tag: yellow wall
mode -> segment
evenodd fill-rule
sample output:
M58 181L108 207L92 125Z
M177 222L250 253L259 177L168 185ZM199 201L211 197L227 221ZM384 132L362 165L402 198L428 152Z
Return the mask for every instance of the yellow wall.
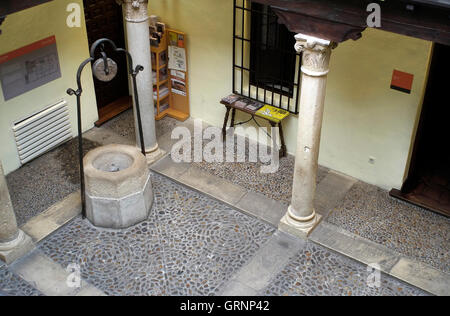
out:
M66 23L67 15L66 8L69 3L79 3L82 8L82 0L57 0L13 14L7 17L1 28L3 32L0 36L0 55L53 35L56 36L57 45L60 61L62 77L52 82L5 102L0 88L0 155L6 174L18 168L20 164L11 127L13 122L60 100L64 99L69 103L73 135L77 136L76 121L76 97L70 97L65 93L68 88L76 88L76 72L79 65L83 60L89 57L89 52L84 17L84 13L82 12L81 28L69 28ZM91 128L98 117L96 105L94 87L90 67L86 67L82 80L84 90L82 99L83 115L83 124L84 130Z
M333 169L387 189L401 186L405 176L412 139L421 105L432 43L421 40L372 29L367 29L360 40L342 43L333 53L328 87L320 156L320 164ZM232 78L232 60L233 0L214 1L208 0L151 0L149 6L149 12L160 16L170 27L180 29L188 34L191 101L191 113L194 118L200 118L213 125L219 126L223 123L224 107L218 103L220 99L231 92ZM389 89L394 68L416 75L411 95ZM291 117L285 124L285 135L289 153L295 153L297 126L297 117ZM369 164L369 157L375 158L375 164ZM238 120L246 118L242 116Z

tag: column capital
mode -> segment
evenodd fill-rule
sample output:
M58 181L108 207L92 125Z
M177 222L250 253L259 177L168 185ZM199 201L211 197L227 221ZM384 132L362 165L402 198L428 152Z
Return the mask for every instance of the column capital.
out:
M302 72L310 76L317 77L326 76L329 71L329 63L331 54L331 50L337 47L337 43L327 40L322 39L315 37L303 34L295 35L296 42L295 47L296 51L303 54Z
M149 18L148 13L148 0L116 0L117 5L124 5L125 16L126 22L136 23L146 22Z

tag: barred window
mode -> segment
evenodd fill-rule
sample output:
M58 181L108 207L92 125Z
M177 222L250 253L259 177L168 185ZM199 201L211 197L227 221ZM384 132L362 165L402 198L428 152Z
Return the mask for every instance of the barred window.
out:
M278 23L278 18L269 6L245 0L235 0L234 9L234 24L233 87L234 93L280 108L284 109L296 114L298 113L298 103L300 74L298 66L301 62L301 55L294 50L295 40L295 34L291 32L283 25Z

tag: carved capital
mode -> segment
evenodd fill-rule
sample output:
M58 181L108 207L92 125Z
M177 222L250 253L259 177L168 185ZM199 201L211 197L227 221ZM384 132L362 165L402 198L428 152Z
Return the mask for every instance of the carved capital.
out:
M117 4L122 5L125 13L125 18L127 22L138 23L147 21L149 19L148 12L148 0L116 0Z
M295 48L298 53L302 52L303 54L302 72L308 75L313 76L324 76L328 74L329 70L329 63L331 55L331 50L338 46L337 44L328 40L326 40L302 34L297 34L295 37L296 41Z

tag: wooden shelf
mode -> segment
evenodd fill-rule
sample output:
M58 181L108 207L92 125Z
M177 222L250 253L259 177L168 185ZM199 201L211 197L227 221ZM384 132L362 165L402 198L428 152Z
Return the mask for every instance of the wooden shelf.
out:
M160 86L169 82L169 79L166 79L158 83L157 81L157 83L153 83L154 86L159 85Z
M180 79L172 76L169 68L168 41L169 33L174 34L178 37L182 37L186 44L186 36L184 33L172 30L166 30L165 34L164 34L158 47L151 47L152 59L154 55L154 63L152 60L152 69L156 74L156 81L152 86L157 93L157 98L154 98L156 111L155 116L156 120L160 120L167 116L174 118L181 121L185 121L190 115L189 106L188 73L187 71L183 73L184 78ZM185 85L186 95L177 94L173 92L172 81L179 85L179 89L183 89L183 85ZM160 97L160 87L164 85L170 90L167 95ZM161 71L162 69L167 69L167 74L168 78L160 81ZM160 111L160 107L168 102L169 108L163 111ZM165 54L165 56L161 58L161 54ZM162 76L166 76L164 72ZM161 65L160 62L164 62Z
M168 94L162 97L157 96L159 97L157 98L153 97L154 101L157 102L158 102L158 98L159 99L159 103L162 103L160 102L164 100L171 95L170 94L169 92Z
M171 108L170 108L166 110L157 115L156 116L155 118L156 120L160 120L167 116L176 119L180 121L184 121L188 119L190 115L186 113L181 112Z

